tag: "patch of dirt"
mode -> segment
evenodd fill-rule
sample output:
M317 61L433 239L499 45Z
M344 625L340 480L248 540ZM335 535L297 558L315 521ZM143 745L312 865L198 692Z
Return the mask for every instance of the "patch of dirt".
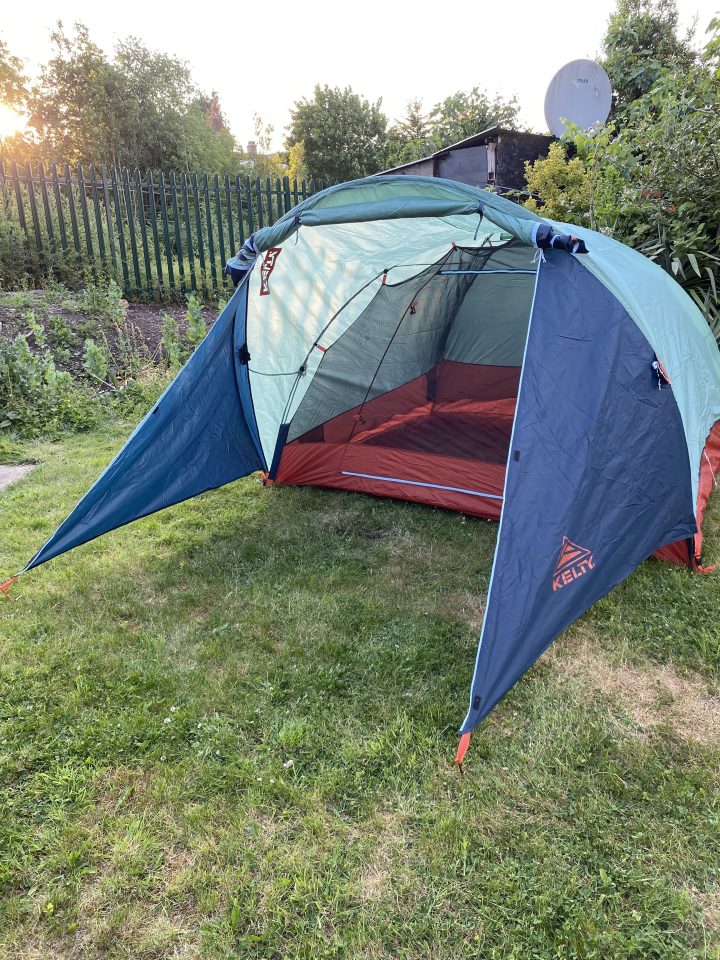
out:
M705 891L701 891L694 887L689 888L688 892L692 900L696 905L702 916L704 929L709 933L715 935L720 933L720 885L716 885Z
M362 532L358 535L362 538L369 541L376 541L389 538L393 536L392 532L387 530L371 530L373 531Z
M38 290L4 295L5 303L0 304L0 338L12 340L19 332L26 336L31 349L42 349L30 329L25 315L32 311L45 330L46 346L52 350L58 368L66 370L76 375L82 371L82 353L85 339L90 338L99 341L106 338L112 351L116 348L118 337L114 324L106 316L75 310L71 305L74 295L69 292L61 298L55 293ZM187 324L187 309L183 304L131 303L124 301L125 307L125 335L129 335L136 348L146 351L149 358L156 360L160 359L163 319L168 313L176 320L180 334L184 335ZM216 306L203 306L202 313L208 330L217 318L218 312ZM15 296L19 305L8 305L7 300ZM64 358L62 350L69 350L69 357ZM68 327L65 333L63 322Z
M486 600L486 590L479 588L476 592L469 592L453 594L451 598L451 602L447 604L449 610L467 624L474 633L479 634L482 627Z
M394 874L393 863L398 853L406 844L406 837L401 824L401 820L397 814L385 811L378 815L379 822L378 840L373 852L372 859L365 864L359 875L360 898L366 901L376 901L384 899L390 894L391 880Z
M15 465L6 465L0 464L0 490L8 486L21 478L31 470L33 469L33 465L29 464Z
M680 739L708 746L720 743L720 697L710 691L707 683L700 675L689 672L679 673L672 664L658 665L646 669L626 664L611 664L591 648L589 642L585 641L572 652L550 648L545 656L561 678L576 680L595 688L617 700L642 733L667 723Z

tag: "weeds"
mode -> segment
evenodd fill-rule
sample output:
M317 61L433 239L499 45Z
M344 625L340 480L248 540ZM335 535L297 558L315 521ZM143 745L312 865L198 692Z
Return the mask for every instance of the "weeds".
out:
M190 344L192 349L196 348L205 336L207 331L205 321L203 317L201 304L195 294L190 294L187 298L187 307L186 336Z
M167 367L172 370L178 370L182 362L183 348L178 326L176 319L171 314L165 314L162 321L161 340L163 359Z
M35 344L40 348L44 348L46 344L45 326L40 321L37 314L34 310L28 310L22 313L22 317L27 325L29 333L33 336Z
M108 359L106 351L95 343L92 339L86 339L84 345L83 362L83 366L88 373L97 380L104 383L107 381L109 369Z
M98 424L100 417L100 407L97 398L90 389L79 383L66 371L59 371L49 350L32 352L24 335L18 334L14 340L0 340L0 430L9 430L20 437L55 436L64 430L85 430Z

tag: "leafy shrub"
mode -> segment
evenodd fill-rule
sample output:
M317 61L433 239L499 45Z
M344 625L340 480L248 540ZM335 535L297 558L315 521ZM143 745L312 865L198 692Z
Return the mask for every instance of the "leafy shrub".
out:
M68 349L72 347L74 340L73 332L65 317L61 314L51 314L48 320L48 329L50 333L51 339L55 347Z
M145 415L161 395L168 382L167 374L155 368L147 366L140 379L130 379L120 388L112 394L111 403L113 412L124 418L136 419Z
M0 340L0 430L6 430L23 437L52 436L66 430L84 430L95 426L99 421L101 410L98 399L90 389L76 382L68 372L59 371L50 352L33 353L24 334L19 334L12 340Z
M199 301L194 293L187 296L187 319L186 336L193 349L197 347L207 333L205 321L202 315L202 309Z
M46 338L44 325L40 321L37 314L33 309L23 312L22 316L28 327L29 332L32 334L36 345L40 348L46 347Z
M166 364L171 370L175 370L179 368L182 362L183 350L177 322L175 318L169 314L164 314L161 329L161 343L163 355Z
M80 290L77 295L65 300L64 307L94 316L107 318L114 325L124 324L126 319L127 301L123 298L122 291L114 279L110 279L107 284L90 284Z
M88 373L97 380L103 382L107 382L109 369L108 358L105 350L91 339L86 339L84 344L83 361L83 366Z
M16 217L11 216L6 204L1 204L0 209L0 286L6 289L21 286L26 282L27 268L24 232L21 230L19 222Z

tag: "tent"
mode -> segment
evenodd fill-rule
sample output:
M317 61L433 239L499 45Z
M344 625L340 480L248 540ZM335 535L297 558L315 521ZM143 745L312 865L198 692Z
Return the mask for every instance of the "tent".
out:
M29 569L116 527L258 470L269 484L308 484L412 501L501 520L459 756L473 730L558 634L652 554L702 571L702 516L720 461L720 353L700 312L672 278L640 254L599 233L546 220L497 195L455 181L409 176L378 176L333 187L307 199L271 226L256 231L228 266L238 286L206 338L91 489L25 569Z

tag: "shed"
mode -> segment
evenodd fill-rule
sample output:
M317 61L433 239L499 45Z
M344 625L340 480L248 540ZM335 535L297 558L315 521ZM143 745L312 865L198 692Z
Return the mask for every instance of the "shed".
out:
M454 180L473 186L495 185L499 188L521 189L525 187L524 164L545 156L554 137L519 131L510 130L494 126L440 150L429 156L383 171L388 174L431 176Z

